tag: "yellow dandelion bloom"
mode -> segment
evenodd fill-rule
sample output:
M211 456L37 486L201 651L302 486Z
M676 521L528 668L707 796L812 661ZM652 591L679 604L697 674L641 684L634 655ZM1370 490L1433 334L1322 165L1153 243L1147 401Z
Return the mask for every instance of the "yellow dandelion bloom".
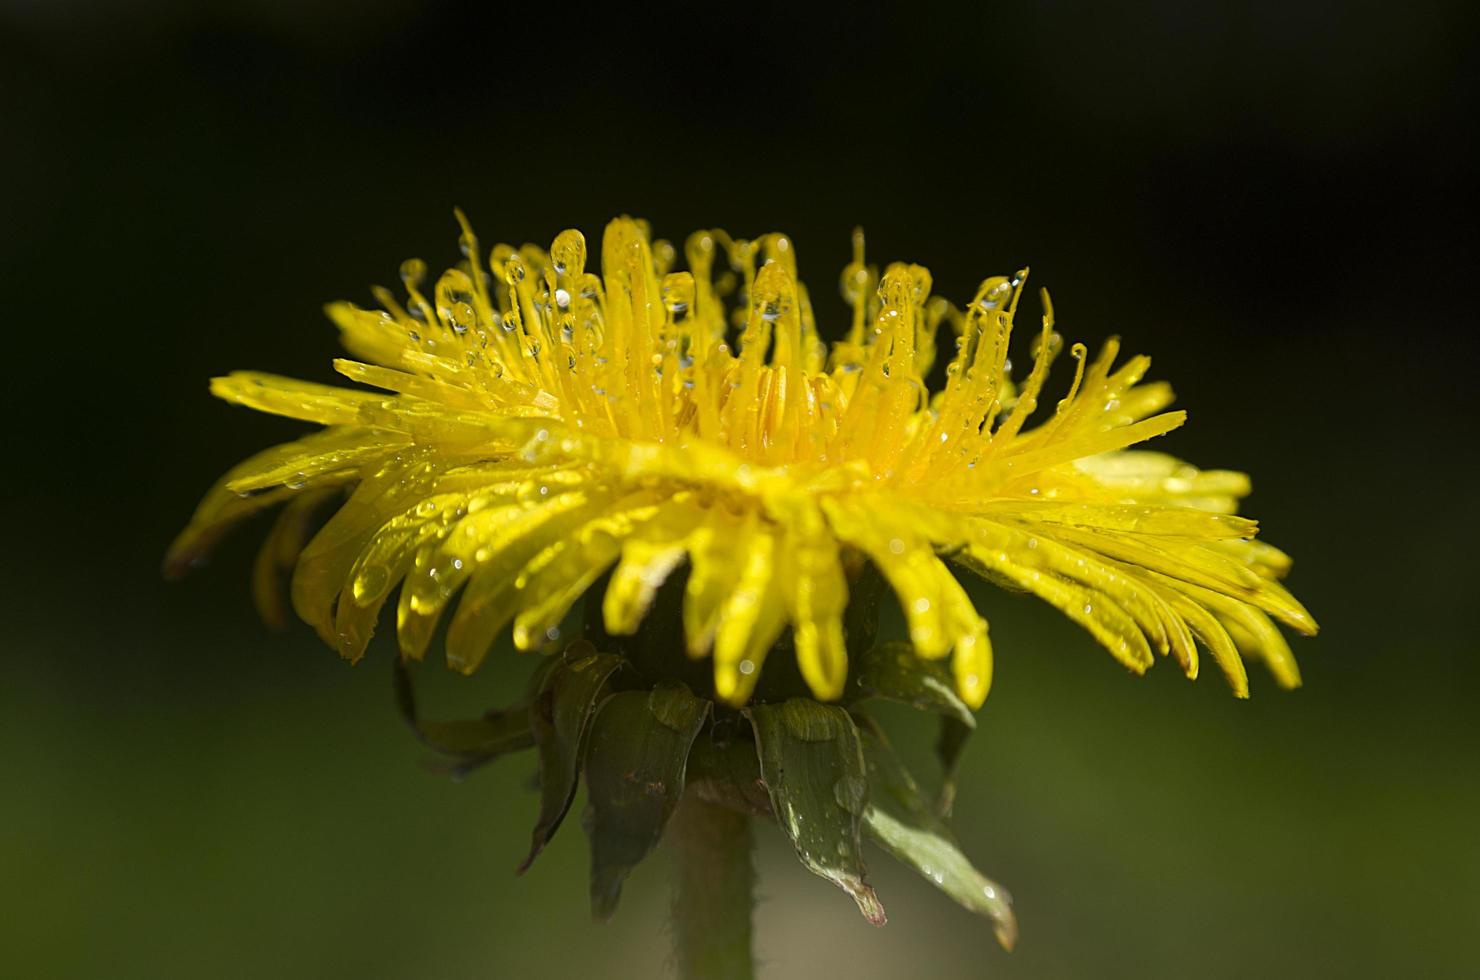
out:
M880 273L865 263L860 233L841 285L852 315L844 340L824 343L788 237L774 233L750 242L701 230L683 248L688 271L672 271L677 251L634 219L615 219L602 236L600 276L587 271L587 245L579 231L563 231L549 248L496 246L486 272L478 244L461 215L464 259L423 292L424 263L404 264L405 303L378 289L379 311L336 302L327 309L352 357L334 362L342 375L375 390L334 387L255 373L235 373L211 383L221 399L326 427L244 461L209 492L167 558L171 570L192 565L228 526L268 505L287 503L257 565L265 603L275 575L290 568L292 607L347 659L359 659L395 586L400 653L419 660L450 605L445 656L458 671L473 672L506 626L520 649L542 644L588 587L611 571L600 610L610 634L634 633L666 576L688 563L682 615L688 655L712 658L717 697L736 706L748 701L769 650L789 627L802 676L819 700L839 698L849 671L843 623L851 569L870 561L897 595L917 655L950 660L960 696L979 707L992 681L988 628L951 566L1042 598L1079 624L1136 674L1167 653L1195 678L1202 646L1241 697L1248 693L1243 656L1263 659L1283 686L1299 683L1294 658L1273 619L1309 634L1316 624L1279 582L1289 558L1254 539L1256 523L1233 514L1249 480L1237 472L1201 470L1164 454L1130 448L1182 425L1166 383L1142 383L1147 357L1118 364L1114 339L1091 361L1076 343L1071 389L1034 424L1050 365L1063 348L1047 298L1022 382L1013 383L1007 348L1027 272L985 280L964 310L932 294L928 270L896 262ZM938 390L927 387L939 344L951 355ZM312 513L328 504L338 509L308 541Z

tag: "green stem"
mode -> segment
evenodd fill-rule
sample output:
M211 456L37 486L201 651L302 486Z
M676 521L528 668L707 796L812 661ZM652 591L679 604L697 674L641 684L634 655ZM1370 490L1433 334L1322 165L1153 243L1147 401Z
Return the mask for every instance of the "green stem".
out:
M749 816L701 800L691 792L685 796L670 821L665 835L674 858L673 919L675 951L680 977L691 980L750 980L755 976L752 949L752 917L754 876Z

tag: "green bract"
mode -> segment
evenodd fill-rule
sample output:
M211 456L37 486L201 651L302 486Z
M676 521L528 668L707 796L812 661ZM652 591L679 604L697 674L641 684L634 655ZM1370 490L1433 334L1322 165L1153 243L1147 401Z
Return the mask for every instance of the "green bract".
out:
M975 721L938 662L920 660L906 643L881 643L854 656L846 696L833 705L798 696L755 702L738 712L699 695L677 679L650 680L624 647L652 650L651 638L633 645L598 636L607 651L582 638L542 661L522 702L469 721L429 722L417 710L410 669L398 659L395 674L403 714L424 742L449 760L451 771L460 775L497 757L533 748L538 756L541 803L529 854L518 870L525 871L559 828L584 776L588 801L583 823L592 847L591 896L593 915L604 920L614 913L626 875L655 848L685 792L738 812L773 819L808 869L848 892L871 923L884 924L884 910L869 883L861 842L866 838L912 868L958 903L990 920L1002 945L1011 949L1017 934L1009 893L973 868L946 826L955 763ZM941 788L932 799L904 765L866 705L879 698L940 714L939 772L929 779Z

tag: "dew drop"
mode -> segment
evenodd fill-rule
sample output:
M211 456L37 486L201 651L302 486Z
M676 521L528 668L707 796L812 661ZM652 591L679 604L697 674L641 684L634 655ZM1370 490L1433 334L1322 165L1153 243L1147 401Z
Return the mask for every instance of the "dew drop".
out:
M867 781L861 777L854 775L847 775L838 780L834 785L834 794L836 802L844 809L851 813L858 813L862 811L867 795Z
M693 274L686 272L675 272L664 277L661 288L661 295L665 308L676 317L688 311L693 301L695 289Z
M427 266L424 260L414 258L405 260L400 266L399 275L405 285L409 288L417 286L425 279L427 272Z
M363 603L383 595L389 585L390 572L388 568L382 565L370 565L361 569L354 579L352 585L352 593L356 602Z
M520 502L525 504L538 503L548 498L550 487L546 484L531 480L521 484L517 492L517 496Z
M578 230L569 229L557 235L551 246L550 255L555 272L559 275L579 276L583 273L586 260L586 243L583 235Z

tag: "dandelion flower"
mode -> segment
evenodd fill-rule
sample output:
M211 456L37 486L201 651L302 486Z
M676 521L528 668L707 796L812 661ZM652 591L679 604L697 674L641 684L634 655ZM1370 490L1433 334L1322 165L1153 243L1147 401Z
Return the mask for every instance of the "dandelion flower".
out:
M824 342L789 239L775 233L750 242L703 230L687 239L682 272L674 248L626 217L607 226L595 275L580 232L563 231L549 248L496 246L487 260L460 213L464 260L424 292L425 263L403 264L406 301L377 289L378 311L338 302L327 309L352 357L334 361L353 389L246 372L215 379L211 391L228 401L324 427L241 462L210 491L166 557L171 573L196 564L228 528L257 511L284 504L256 565L257 599L268 619L284 618L276 583L291 572L291 607L348 660L358 661L395 590L401 708L420 735L462 771L519 748L537 750L542 801L525 868L560 826L583 776L588 788L592 910L609 917L626 876L674 823L681 865L675 931L685 975L750 975L748 815L774 817L807 868L841 886L873 923L885 921L860 854L865 835L992 924L1009 947L1017 931L1007 892L971 867L946 827L956 759L992 681L988 625L956 576L962 570L1047 601L1138 674L1167 654L1192 678L1209 655L1240 697L1248 694L1244 657L1263 660L1283 686L1300 678L1277 622L1314 633L1312 618L1279 583L1290 563L1235 512L1249 480L1136 447L1183 424L1165 383L1144 383L1145 356L1119 363L1114 339L1092 361L1079 343L1066 396L1046 404L1049 366L1063 349L1046 292L1026 371L1014 380L1007 350L1028 272L985 280L964 309L932 294L930 273L918 265L868 266L859 232L840 286L852 313L842 340ZM416 708L409 664L424 658L441 623L449 665L471 674L507 629L518 649L549 648L523 702L468 722L428 722ZM905 767L863 704L881 696L941 715L940 776L933 797ZM909 642L874 644L873 592L887 588L899 601ZM576 641L559 634L569 611L605 576Z
M423 293L424 263L404 264L405 304L379 289L380 311L338 302L327 308L353 358L334 361L339 374L377 391L327 386L258 373L235 373L211 383L218 398L326 427L239 464L207 496L167 559L172 570L192 564L228 525L267 506L288 503L258 565L264 600L275 569L291 567L293 608L349 661L361 658L383 604L400 584L396 623L402 656L419 660L450 606L445 655L455 669L472 673L510 622L518 648L541 645L588 588L611 569L600 611L610 634L633 633L667 575L688 564L682 623L688 655L712 658L715 693L727 704L745 705L778 638L790 628L800 671L818 700L837 700L849 675L843 623L851 564L870 561L896 594L919 658L949 658L960 696L979 707L992 681L988 629L951 566L1042 598L1085 629L1136 674L1170 653L1190 678L1198 675L1201 644L1240 696L1248 694L1243 655L1263 659L1283 686L1299 683L1294 659L1273 620L1313 633L1313 619L1278 582L1290 560L1253 538L1257 524L1233 513L1249 482L1242 473L1200 470L1166 455L1134 448L1183 424L1166 383L1141 383L1150 361L1137 356L1118 366L1114 339L1091 362L1077 343L1072 389L1033 426L1050 365L1062 348L1048 303L1024 379L1012 381L1007 347L1027 272L986 280L963 311L934 295L924 267L894 263L880 274L865 264L861 234L841 285L853 314L844 340L823 342L787 236L735 241L719 231L696 232L684 246L689 271L672 271L676 250L625 217L607 226L599 276L587 271L587 246L579 231L562 232L550 248L497 246L485 273L476 239L463 221L464 260ZM339 509L311 541L304 543L305 516L331 501ZM939 390L927 387L939 342L950 358Z

